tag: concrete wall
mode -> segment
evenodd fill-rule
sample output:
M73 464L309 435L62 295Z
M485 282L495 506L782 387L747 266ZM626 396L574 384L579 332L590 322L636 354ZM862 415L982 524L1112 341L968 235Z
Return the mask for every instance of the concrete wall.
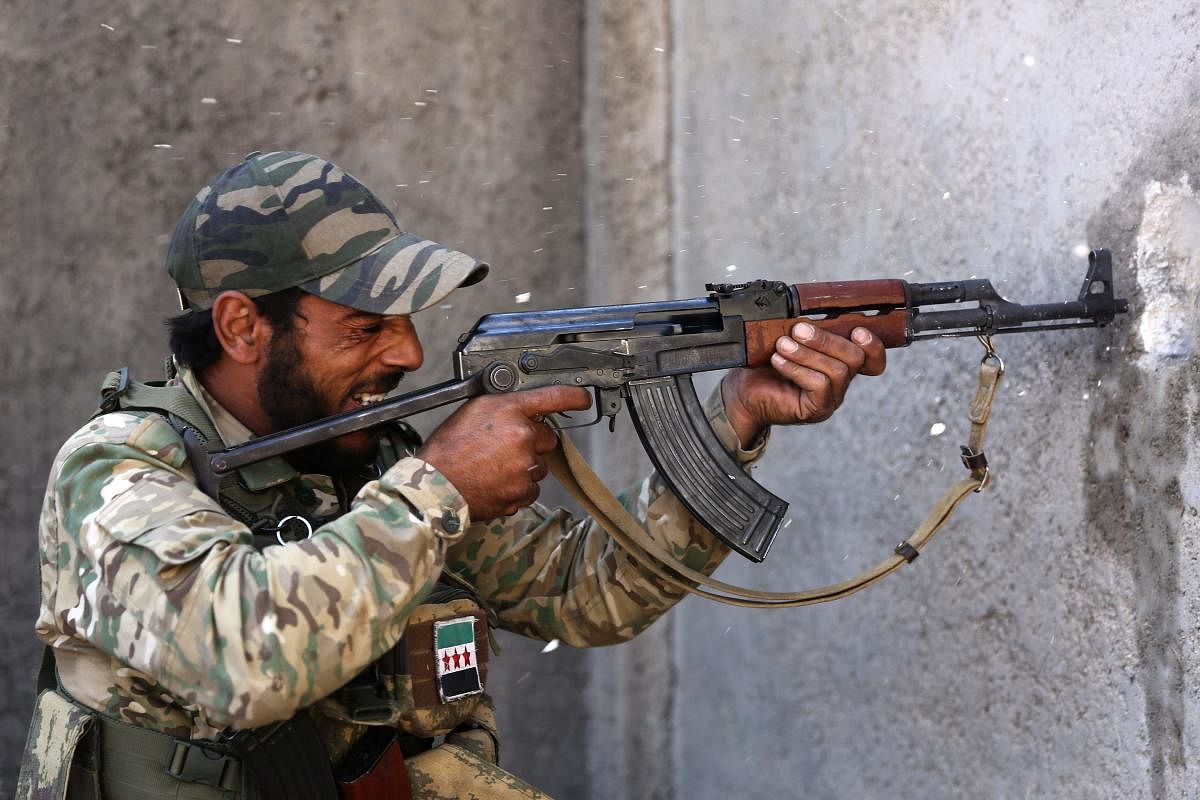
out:
M0 3L0 271L0 419L9 456L0 467L0 510L9 534L0 594L0 681L9 688L0 702L0 795L10 794L32 700L33 674L39 653L31 631L37 604L35 529L46 473L57 446L94 408L97 383L107 370L127 364L135 375L158 377L166 344L162 320L177 309L162 262L170 230L193 194L213 175L251 150L298 149L324 154L360 178L395 209L403 226L490 260L493 278L418 320L427 348L427 366L413 378L415 387L446 378L456 336L486 310L511 310L518 294L531 293L530 306L578 305L583 295L581 116L581 7L557 2L388 3L384 2L7 2ZM493 681L506 731L505 764L567 798L584 794L586 761L582 741L586 727L584 655L564 649L542 656L541 645L506 636Z
M507 731L505 764L561 797L1188 797L1194 795L1197 544L1200 466L1191 455L1199 393L1196 347L1200 210L1190 178L1200 172L1196 10L1179 0L1104 5L1024 0L880 3L623 0L608 3L502 2L389 4L61 2L52 6L8 0L0 33L0 271L0 423L16 461L0 467L0 508L14 533L0 595L8 702L0 704L0 788L11 786L37 653L29 628L37 604L33 531L46 469L58 443L90 409L96 380L113 365L153 374L163 349L160 320L173 309L160 264L168 232L190 195L212 174L248 150L290 146L327 154L377 189L411 228L491 259L494 278L424 320L430 362L416 383L443 378L452 338L482 310L510 308L524 291L538 307L697 295L706 281L766 276L793 281L893 276L919 282L985 275L1018 302L1065 300L1077 293L1088 247L1110 247L1135 313L1114 328L999 339L1008 370L989 436L995 486L971 500L920 560L881 585L839 604L771 613L724 609L693 599L630 646L585 653L507 638L493 684ZM831 424L778 432L757 478L793 502L791 521L763 566L729 562L720 577L781 590L841 579L883 558L954 478L979 345L956 340L892 351L887 376L860 382ZM616 483L639 471L627 425L591 439L602 470Z
M1198 221L1191 181L1200 166L1196 113L1198 19L1190 3L890 2L681 2L673 4L673 154L675 286L697 286L716 275L814 280L891 276L920 281L989 276L1010 299L1031 303L1074 298L1090 246L1113 249L1121 292L1136 312L1113 329L998 339L1009 372L995 407L988 451L998 479L988 492L973 499L920 560L880 586L835 605L769 614L686 604L675 623L674 797L1186 797L1195 796L1197 472L1190 448L1195 435ZM724 577L780 589L839 579L880 560L958 474L957 455L980 347L967 339L893 351L887 376L857 385L836 421L816 429L779 431L758 478L793 500L791 523L765 565L730 564Z
M669 134L671 121L670 19L668 5L657 0L621 0L586 4L584 49L583 148L586 167L584 231L590 304L642 302L673 297L671 258L671 188ZM671 653L674 622L668 615L631 643L588 653L589 748L588 753L589 797L655 797L672 790L670 732L646 720L670 720L676 699L671 689L676 679ZM631 485L651 468L626 413L621 416L613 433L600 425L591 435L596 470L614 487Z

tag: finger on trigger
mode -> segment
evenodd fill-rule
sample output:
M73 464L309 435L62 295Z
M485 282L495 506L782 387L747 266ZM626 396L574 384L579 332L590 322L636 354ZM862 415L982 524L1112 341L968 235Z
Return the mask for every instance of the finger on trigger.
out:
M521 392L521 411L531 418L564 411L585 410L591 407L592 401L590 393L582 387L568 386L547 386Z

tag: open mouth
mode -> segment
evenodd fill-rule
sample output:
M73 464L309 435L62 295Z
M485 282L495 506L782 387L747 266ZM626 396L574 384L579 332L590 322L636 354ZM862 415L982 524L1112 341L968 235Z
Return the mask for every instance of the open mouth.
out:
M396 372L386 376L378 378L365 385L360 384L360 389L350 394L349 398L354 407L358 408L377 404L383 401L389 393L397 388L404 376L404 372Z
M351 396L351 400L354 405L358 407L362 407L376 404L383 401L386 397L386 393L359 393Z

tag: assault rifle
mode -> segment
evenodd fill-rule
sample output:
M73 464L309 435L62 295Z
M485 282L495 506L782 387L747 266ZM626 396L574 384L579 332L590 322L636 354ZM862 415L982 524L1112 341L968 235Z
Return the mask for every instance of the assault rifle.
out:
M1084 327L1103 327L1128 309L1128 302L1113 295L1111 253L1095 249L1077 301L1021 305L1002 298L987 279L932 283L910 283L899 279L788 284L775 281L706 285L709 295L693 299L486 315L461 337L454 355L454 380L208 454L195 466L199 485L214 496L217 477L242 467L332 438L484 394L510 392L563 383L595 389L597 415L588 425L616 416L627 403L638 434L656 469L687 508L724 542L750 560L763 561L789 505L750 478L726 452L709 426L692 384L691 373L767 364L777 339L801 319L847 337L855 327L868 328L890 349L933 338L978 336ZM973 301L974 307L935 309Z

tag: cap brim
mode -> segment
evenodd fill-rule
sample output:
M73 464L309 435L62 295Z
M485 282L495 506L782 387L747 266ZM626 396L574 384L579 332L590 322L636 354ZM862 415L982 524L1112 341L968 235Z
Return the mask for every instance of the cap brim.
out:
M386 314L411 314L438 303L458 287L475 284L486 276L489 267L485 262L406 232L387 242L375 251L353 263L315 280L299 285L302 290L330 301L371 313Z

